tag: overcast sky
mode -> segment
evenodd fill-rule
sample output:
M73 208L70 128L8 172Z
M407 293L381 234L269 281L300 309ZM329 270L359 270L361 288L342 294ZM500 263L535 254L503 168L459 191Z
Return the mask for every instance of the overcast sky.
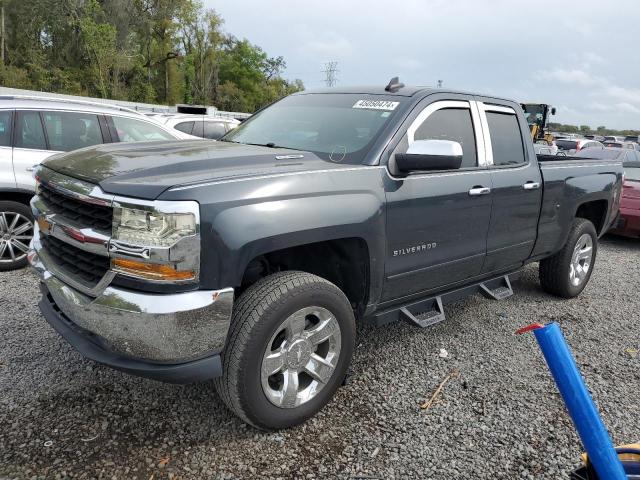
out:
M520 101L544 102L557 106L556 122L640 129L640 0L597 1L505 0L329 0L315 1L291 0L205 0L205 6L216 9L225 20L224 30L260 46L271 56L283 56L288 64L284 78L300 78L308 88L323 86L323 64L329 61L338 61L338 86L373 84L385 85L391 76L399 75L404 84L433 85L441 78L447 87L505 96Z

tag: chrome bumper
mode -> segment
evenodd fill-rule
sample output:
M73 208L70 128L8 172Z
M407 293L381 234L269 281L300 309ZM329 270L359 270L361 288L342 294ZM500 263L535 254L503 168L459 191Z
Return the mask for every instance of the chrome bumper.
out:
M45 286L54 303L69 320L82 329L99 337L111 351L126 357L156 362L176 364L217 354L223 350L230 324L234 293L233 287L220 290L199 290L190 292L171 294L142 293L108 286L95 298L84 294L66 284L49 271L38 254L41 247L36 233L28 257L31 265Z

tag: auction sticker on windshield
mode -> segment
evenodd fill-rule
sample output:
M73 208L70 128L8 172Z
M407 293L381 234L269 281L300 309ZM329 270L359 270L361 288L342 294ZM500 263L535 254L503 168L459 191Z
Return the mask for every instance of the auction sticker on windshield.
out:
M352 108L363 109L367 109L382 110L391 111L395 109L399 104L399 102L378 100L358 100L353 106Z

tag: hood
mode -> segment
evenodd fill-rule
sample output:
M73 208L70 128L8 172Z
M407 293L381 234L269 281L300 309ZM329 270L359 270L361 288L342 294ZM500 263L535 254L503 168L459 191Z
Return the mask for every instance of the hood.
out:
M323 169L344 168L344 165L321 159L311 152L204 140L172 141L104 144L53 156L43 162L45 166L60 173L99 185L105 192L120 195L154 200L168 188L194 183L269 174Z

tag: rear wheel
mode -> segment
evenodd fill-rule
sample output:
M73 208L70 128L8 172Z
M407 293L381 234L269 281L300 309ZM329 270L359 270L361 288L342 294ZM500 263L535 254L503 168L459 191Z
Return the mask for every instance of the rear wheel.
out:
M238 300L235 306L231 329L223 357L223 376L215 380L217 391L227 406L245 421L261 429L277 429L290 427L305 421L319 411L332 397L344 378L351 360L355 338L355 318L349 301L339 288L322 278L303 272L282 272L265 278L250 287Z
M597 233L595 227L589 220L578 218L574 220L565 246L555 255L540 262L539 275L542 287L547 292L565 298L572 298L578 295L586 286L591 276L597 253Z
M27 254L30 242L33 236L33 217L29 207L21 203L10 201L0 201L0 271L4 271L18 269L27 265Z

